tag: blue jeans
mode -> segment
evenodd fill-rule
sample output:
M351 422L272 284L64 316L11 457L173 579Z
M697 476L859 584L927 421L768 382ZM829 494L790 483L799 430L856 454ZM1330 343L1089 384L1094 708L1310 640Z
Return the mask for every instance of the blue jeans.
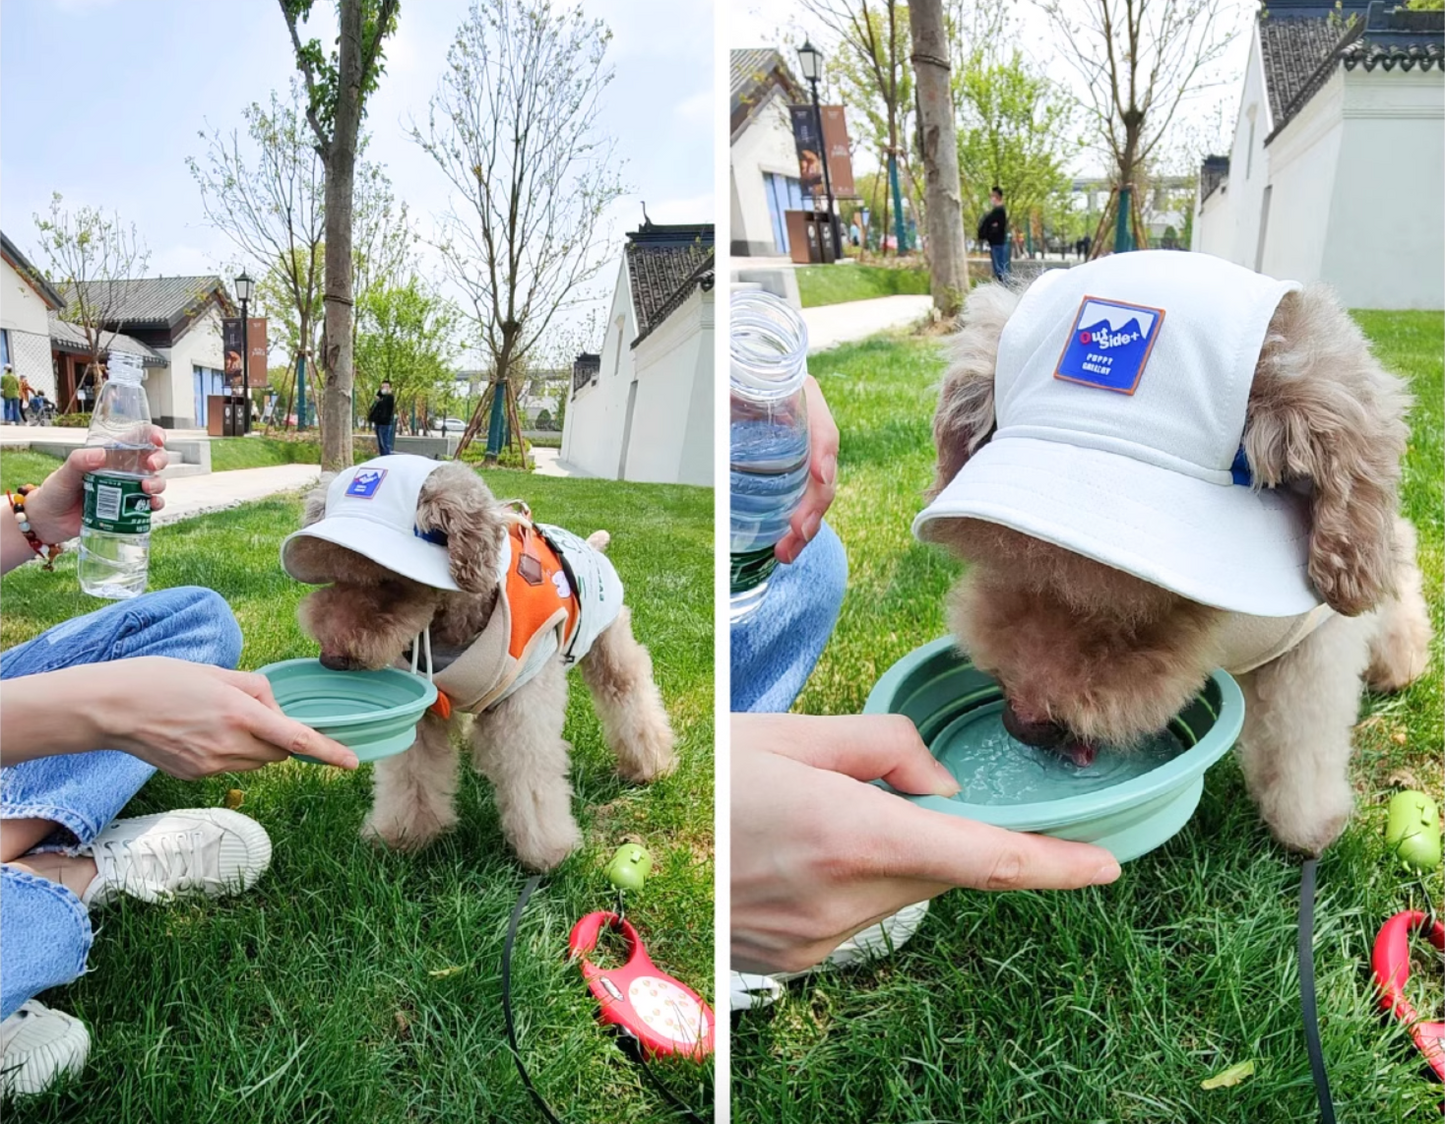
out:
M376 425L375 430L378 447L378 455L384 456L392 454L395 432L395 424L389 425Z
M0 679L8 680L69 667L143 656L166 656L234 669L242 649L241 632L225 600L211 590L184 586L121 602L64 623L0 655ZM90 843L112 821L155 770L148 764L120 750L37 758L0 770L0 819L48 819L60 827L39 849L63 850ZM3 864L0 873L0 1018L7 1017L33 995L76 979L84 970L93 935L86 909L74 893L62 886Z
M990 245L990 254L994 279L998 281L1007 281L1010 274L1010 248L1007 242L996 245Z
M774 568L763 602L753 615L731 629L731 710L735 712L778 713L788 710L806 682L836 624L847 582L847 553L835 532L825 523L794 563Z
M21 400L18 398L4 398L4 421L19 424L22 422L21 410Z

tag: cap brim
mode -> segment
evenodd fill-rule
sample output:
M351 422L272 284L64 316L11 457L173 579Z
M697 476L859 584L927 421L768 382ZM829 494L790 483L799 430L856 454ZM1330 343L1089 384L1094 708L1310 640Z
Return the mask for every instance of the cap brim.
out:
M1256 616L1281 617L1305 613L1322 603L1308 577L1308 519L1303 497L1289 492L1217 484L1110 452L1038 438L996 438L980 449L913 524L914 534L927 542L930 523L953 518L974 518L1007 526L1128 573L1206 605Z
M389 527L370 520L344 516L330 516L291 534L282 542L280 550L281 564L286 573L297 580L309 584L322 584L331 580L329 576L313 569L308 560L305 545L308 540L322 540L351 550L402 576L426 585L453 591L461 589L451 577L447 548L413 536L406 536Z

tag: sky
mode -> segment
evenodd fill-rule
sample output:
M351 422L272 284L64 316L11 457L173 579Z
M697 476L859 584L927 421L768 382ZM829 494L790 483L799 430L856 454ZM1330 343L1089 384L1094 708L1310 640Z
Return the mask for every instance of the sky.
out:
M1218 0L1219 25L1236 34L1208 77L1209 88L1182 101L1178 117L1185 129L1205 136L1221 131L1213 150L1227 152L1238 110L1256 0ZM808 37L818 47L827 48L827 32L799 0L731 0L729 44L735 48L779 46L796 72L796 48ZM1061 60L1053 46L1056 33L1038 5L1027 0L974 0L979 4L1000 3L1009 9L1015 41L1025 57L1053 79L1071 82L1077 80L1067 63ZM1097 155L1085 150L1071 162L1070 171L1076 175L1093 176L1102 174L1103 164ZM862 175L876 167L876 160L861 151L855 154L855 172Z
M61 192L67 205L96 205L134 223L151 252L148 274L166 276L218 273L238 258L228 238L208 225L185 158L205 153L200 129L239 127L243 107L286 88L295 71L288 31L275 0L5 0L0 21L0 228L40 266L33 214L47 212L52 192ZM653 222L713 222L713 13L710 0L582 0L587 15L605 20L615 34L607 56L616 70L603 110L604 127L617 139L631 193L615 206L611 220L619 254L623 231L641 225L643 200ZM387 72L369 102L365 126L373 136L368 156L386 166L398 197L406 200L426 235L431 216L447 207L446 184L439 169L405 135L410 120L423 121L454 34L469 8L467 0L410 0L402 4L397 34L386 43ZM335 37L331 3L317 0L312 34L328 43ZM599 300L609 297L617 274L609 265L594 284ZM439 277L440 269L431 261L422 273Z

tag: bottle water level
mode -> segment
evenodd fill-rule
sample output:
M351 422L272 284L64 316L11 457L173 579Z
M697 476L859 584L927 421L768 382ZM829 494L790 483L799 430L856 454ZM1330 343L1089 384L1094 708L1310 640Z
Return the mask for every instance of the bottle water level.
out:
M758 607L766 592L769 576L774 566L773 547L786 535L790 520L806 488L808 472L808 444L806 432L764 420L735 422L731 428L731 573L730 622L742 620Z

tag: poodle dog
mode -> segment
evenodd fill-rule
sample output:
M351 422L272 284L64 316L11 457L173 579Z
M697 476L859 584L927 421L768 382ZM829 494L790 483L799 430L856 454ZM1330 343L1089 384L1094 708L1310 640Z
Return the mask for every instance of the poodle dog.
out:
M358 550L297 531L283 549L283 561L294 577L321 586L304 598L299 613L302 628L320 644L322 664L340 670L409 666L410 647L425 632L441 686L450 666L463 657L504 609L515 619L523 610L502 603L509 595L508 556L531 533L546 533L496 499L478 475L463 464L406 464L421 459L390 456L360 466L346 494L365 498L389 465L393 476L411 472L420 489L402 493L409 537L398 549L431 543L442 566L441 576L427 583L376 560L370 539L355 540ZM458 776L450 737L465 724L473 767L492 782L504 834L524 865L539 872L553 868L580 844L581 836L570 807L568 744L562 737L567 703L566 654L560 646L543 650L530 678L495 702L455 697L457 707L476 711L469 719L445 705L425 713L409 750L375 764L373 806L361 832L403 852L420 849L454 825ZM578 664L623 777L644 783L669 773L675 766L673 734L655 681L649 651L635 639L618 584L610 623L595 636ZM333 515L338 492L326 477L306 499L303 529ZM554 600L567 596L570 577L553 568L544 580L532 581ZM598 530L580 550L604 551L609 535Z
M1377 691L1400 690L1424 672L1430 635L1412 526L1397 514L1397 489L1410 400L1403 382L1376 363L1360 330L1324 287L1294 287L1275 303L1261 346L1245 354L1239 402L1243 409L1242 451L1256 496L1263 487L1298 497L1308 582L1324 604L1262 659L1231 664L1240 639L1269 621L1207 604L1009 525L1006 513L1000 518L938 518L922 526L919 537L942 544L970 565L950 595L949 628L978 666L998 679L1006 697L1005 725L1021 741L1089 753L1095 741L1125 747L1162 728L1201 688L1210 670L1222 666L1235 675L1246 697L1246 720L1237 751L1251 796L1278 842L1301 853L1318 854L1341 834L1353 805L1348 766L1362 683ZM1005 326L1024 297L1007 287L988 283L968 298L935 415L936 478L928 497L934 500L996 434L996 373ZM1097 390L1074 395L1091 409Z

